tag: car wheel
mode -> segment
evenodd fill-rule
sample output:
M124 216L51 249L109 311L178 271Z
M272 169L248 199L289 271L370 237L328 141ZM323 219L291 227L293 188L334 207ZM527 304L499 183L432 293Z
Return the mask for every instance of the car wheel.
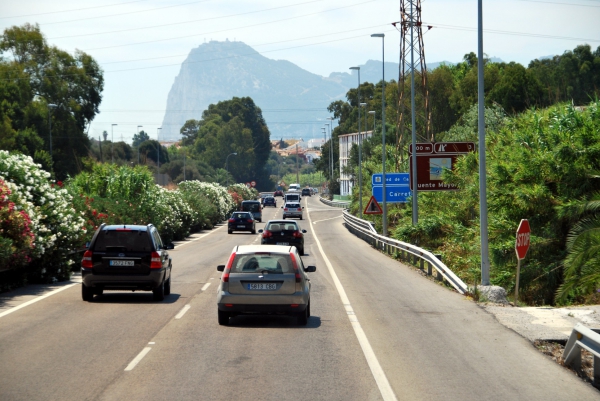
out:
M165 281L163 280L160 285L156 288L152 290L153 294L153 297L154 301L163 301L165 297Z
M228 230L228 234L232 234L233 231L232 230Z
M304 248L303 246L300 250L299 248L299 252L300 256L304 256Z
M310 310L310 299L307 306L307 318L310 318L311 315Z
M302 220L303 218L301 215L299 219Z
M102 295L103 293L103 288L95 288L94 290L94 294L97 295Z
M165 282L164 287L164 295L170 295L171 291L171 277Z
M251 233L254 234L256 234L256 230L254 229L252 229Z
M298 325L302 326L306 326L308 322L308 306L304 311L297 316L297 321Z
M224 326L228 325L229 321L229 314L226 312L219 310L218 311L218 321L219 325L223 325Z
M93 300L94 294L94 289L91 287L89 287L82 283L82 297L83 301L91 302Z

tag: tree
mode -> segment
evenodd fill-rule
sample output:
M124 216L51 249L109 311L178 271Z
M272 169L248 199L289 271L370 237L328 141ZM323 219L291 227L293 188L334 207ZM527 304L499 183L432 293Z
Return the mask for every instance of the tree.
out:
M82 166L82 158L88 155L90 145L85 129L98 112L103 86L102 70L92 57L78 50L72 55L53 46L49 46L37 25L26 24L20 27L6 28L0 40L0 94L3 104L0 108L0 129L4 135L2 143L9 150L17 150L33 157L35 161L52 167L57 178L62 179L81 170ZM50 141L50 124L52 128L52 160L49 159ZM48 105L57 105L53 110Z
M148 134L143 130L142 130L138 133L134 134L132 142L132 147L137 147L142 143L146 141L150 140L150 138Z

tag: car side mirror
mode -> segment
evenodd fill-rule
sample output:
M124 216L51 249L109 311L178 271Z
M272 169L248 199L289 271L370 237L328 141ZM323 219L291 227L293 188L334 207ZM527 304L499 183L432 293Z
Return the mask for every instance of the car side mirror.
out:
M303 233L307 233L307 230L303 229L302 232Z
M217 267L217 271L223 272L225 268L225 265L218 265Z
M304 209L304 207L301 208Z
M175 249L173 248L175 247L173 243L170 243L168 244L163 248L169 250Z
M283 208L283 206L280 207Z
M308 266L304 268L304 271L308 273L313 272L317 271L316 270L316 266Z
M263 233L263 229L259 229L258 232L259 233Z

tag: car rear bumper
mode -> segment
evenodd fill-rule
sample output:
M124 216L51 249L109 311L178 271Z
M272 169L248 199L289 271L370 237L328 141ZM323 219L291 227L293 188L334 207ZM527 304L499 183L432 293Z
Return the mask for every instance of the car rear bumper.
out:
M232 304L232 306L226 306L223 304L218 304L218 310L235 314L281 314L290 315L302 312L306 310L307 306L306 304L297 304L297 306L293 307L289 304L272 305L254 304Z
M88 287L99 288L110 290L144 290L148 291L158 287L166 276L165 276L167 269L157 269L152 271L147 275L133 275L95 274L89 269L82 268L82 281L84 285Z
M303 214L301 213L295 213L285 212L284 211L283 216L284 219L288 217L295 217L299 218L303 216Z
M251 225L246 225L243 227L238 227L237 223L233 225L229 225L228 227L228 231L250 231L254 230L253 226Z

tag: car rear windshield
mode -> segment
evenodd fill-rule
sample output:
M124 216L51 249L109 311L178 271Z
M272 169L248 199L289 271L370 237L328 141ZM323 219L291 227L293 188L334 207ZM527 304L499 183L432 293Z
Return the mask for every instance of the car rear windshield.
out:
M96 239L94 246L94 250L99 252L122 251L149 252L152 251L152 244L147 231L137 230L101 230Z
M233 218L238 219L247 219L251 218L251 215L248 213L234 213L232 216Z
M285 205L287 206L285 207L292 208L300 208L300 204L293 203L289 203Z
M286 223L283 222L279 223L271 223L267 225L266 230L273 232L288 231L296 231L299 229L298 228L295 224L291 223Z
M242 203L242 210L247 211L253 212L257 212L260 211L260 203L258 202L254 202L252 203Z
M248 254L236 255L230 271L232 273L263 273L274 274L293 273L293 266L289 254L263 253L257 253L255 254Z

